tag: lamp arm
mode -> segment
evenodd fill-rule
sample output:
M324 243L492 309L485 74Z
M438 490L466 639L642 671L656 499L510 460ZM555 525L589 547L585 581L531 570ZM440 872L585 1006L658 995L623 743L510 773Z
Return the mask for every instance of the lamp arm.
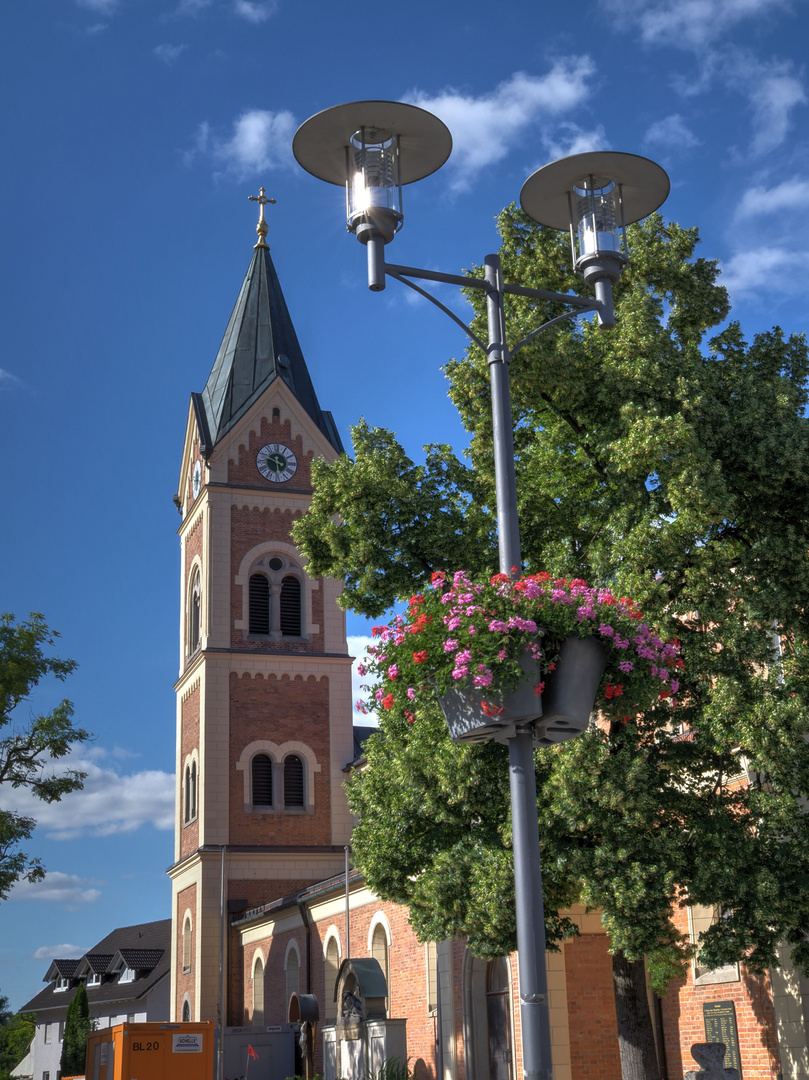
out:
M597 301L591 301L590 305L587 309L567 312L545 322L528 334L510 350L510 355L512 356L544 330L561 321L568 318L572 318L591 310L598 310L600 305Z
M400 272L410 268L394 267L387 264L385 268L387 274L409 287L435 305L459 326L478 346L484 354L488 354L488 347L479 336L453 312L429 292L409 280ZM429 280L446 280L445 278L431 275ZM455 284L463 278L446 283ZM465 286L470 283L464 281Z

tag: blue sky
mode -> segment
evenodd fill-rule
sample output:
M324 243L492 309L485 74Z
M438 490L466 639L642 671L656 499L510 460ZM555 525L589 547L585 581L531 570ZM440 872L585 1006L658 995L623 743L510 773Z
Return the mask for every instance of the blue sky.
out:
M84 792L34 811L40 822L31 845L50 871L42 886L20 887L0 909L0 989L16 1008L36 992L52 955L78 955L116 926L169 916L174 737L174 682L178 669L178 559L176 491L189 393L202 389L251 255L259 185L278 201L268 209L272 253L323 408L332 409L344 437L357 417L394 429L415 458L426 441L465 442L439 369L466 345L459 330L438 312L394 283L381 295L366 291L363 250L344 230L342 193L299 170L290 153L292 134L304 119L329 105L362 98L405 100L437 112L454 133L454 153L440 173L406 190L404 228L389 253L391 261L459 272L498 248L493 218L537 167L566 153L609 148L652 156L671 173L672 191L663 213L702 232L701 255L718 259L747 336L778 323L789 331L804 329L809 215L808 81L803 59L809 28L806 0L603 0L598 4L413 0L407 5L271 0L29 0L5 6L0 62L5 168L0 172L2 307L0 322L0 437L4 461L0 607L21 617L36 608L61 632L60 651L81 665L64 690L96 740L75 757L89 772ZM31 701L34 710L48 709L62 692L48 684ZM368 628L351 619L351 633L361 639Z

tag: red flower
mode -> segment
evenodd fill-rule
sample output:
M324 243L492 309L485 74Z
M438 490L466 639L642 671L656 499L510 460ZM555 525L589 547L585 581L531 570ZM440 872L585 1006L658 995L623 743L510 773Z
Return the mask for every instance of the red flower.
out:
M619 684L613 684L607 683L605 687L604 694L607 699L609 699L623 695L623 685Z
M423 594L414 594L409 600L409 606L412 608L424 604L425 600Z
M394 697L393 693L389 693L383 698L381 703L384 709L388 710L394 708Z
M492 585L501 584L506 584L511 580L509 575L503 573L499 573L490 577L490 582Z
M496 717L504 711L502 706L483 701L481 704L482 711L488 716L492 717Z
M428 660L428 654L426 650L421 651L412 653L413 659L415 663L422 663Z

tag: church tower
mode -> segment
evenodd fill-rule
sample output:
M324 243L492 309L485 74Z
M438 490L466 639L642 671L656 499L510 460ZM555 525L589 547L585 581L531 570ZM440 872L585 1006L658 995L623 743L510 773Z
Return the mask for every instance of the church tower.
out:
M181 562L180 675L176 685L177 709L175 854L172 869L172 1019L217 1020L224 999L224 1024L242 1024L241 967L229 961L228 925L234 914L269 902L341 871L352 825L343 789L343 768L353 757L351 674L343 613L337 605L340 582L311 578L290 534L293 523L306 511L311 495L311 465L318 455L333 461L343 448L331 414L320 408L267 246L263 187L259 196L258 242L205 387L191 396L177 495Z

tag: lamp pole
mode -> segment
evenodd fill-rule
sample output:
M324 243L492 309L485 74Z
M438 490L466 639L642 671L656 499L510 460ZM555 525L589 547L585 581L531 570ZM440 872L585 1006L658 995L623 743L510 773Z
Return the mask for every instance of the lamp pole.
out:
M652 213L666 199L670 184L664 171L649 159L615 152L597 152L564 158L535 172L520 192L523 209L540 224L569 231L576 270L595 291L594 299L505 284L499 255L485 256L483 279L386 263L385 248L402 226L402 186L428 176L446 162L452 146L450 132L439 119L423 109L397 102L367 101L335 106L308 119L295 134L292 150L302 167L317 177L346 188L347 226L367 248L369 289L382 292L391 276L427 298L458 324L487 357L490 375L500 573L514 575L522 572L509 379L510 357L549 325L584 312L596 312L601 326L613 326L612 288L628 258L625 225ZM545 956L546 946L534 759L535 720L515 723L505 735L509 753L523 1070L525 1080L553 1080ZM485 291L489 341L483 342L471 328L413 278ZM538 326L510 349L506 339L505 294L561 303L570 310Z

